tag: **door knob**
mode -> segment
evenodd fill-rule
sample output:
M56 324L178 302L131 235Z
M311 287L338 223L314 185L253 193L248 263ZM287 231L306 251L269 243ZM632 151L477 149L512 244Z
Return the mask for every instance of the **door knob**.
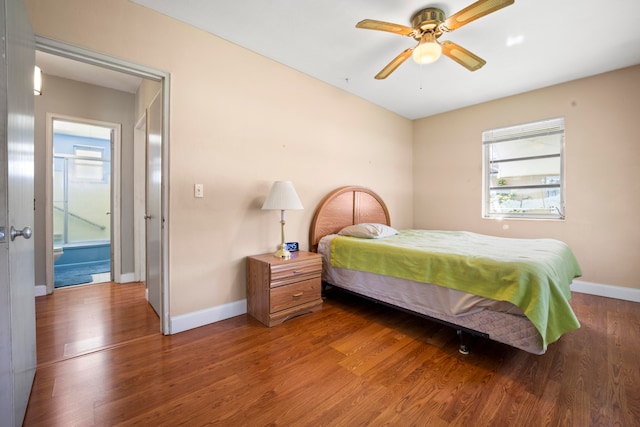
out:
M12 241L14 241L16 237L21 236L25 238L25 239L29 239L32 235L32 229L28 226L23 228L22 230L18 230L13 227L15 226L11 226L10 231L11 242Z

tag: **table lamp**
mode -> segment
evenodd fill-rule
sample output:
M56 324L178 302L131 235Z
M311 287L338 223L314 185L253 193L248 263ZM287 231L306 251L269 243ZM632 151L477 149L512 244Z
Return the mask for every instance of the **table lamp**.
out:
M291 181L275 181L262 207L263 210L281 210L281 243L278 250L273 255L279 258L290 259L291 253L286 249L284 228L285 226L285 210L302 210L303 207Z

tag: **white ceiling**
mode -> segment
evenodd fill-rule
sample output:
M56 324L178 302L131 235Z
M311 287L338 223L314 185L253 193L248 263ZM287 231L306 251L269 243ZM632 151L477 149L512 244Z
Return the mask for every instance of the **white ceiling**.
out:
M136 93L138 88L142 81L139 77L97 66L92 65L74 60L40 51L36 51L36 57L35 62L41 69L44 75L43 80L43 93L46 93L46 76L51 75L81 82L105 87L130 93Z
M423 0L323 0L315 1L283 0L247 0L225 1L197 0L131 0L137 3L195 26L374 103L410 119L414 119L640 63L640 0L516 0L514 4L442 36L439 41L451 40L485 59L488 64L472 73L443 55L435 64L419 66L410 58L385 80L374 80L375 74L404 49L417 45L412 38L385 32L357 29L354 25L365 17L409 26L412 14L426 7L439 7L448 16L469 5L473 0L456 0L430 3Z
M412 14L426 7L439 7L449 16L473 2L469 0L455 0L433 3L411 0L324 0L309 2L294 0L247 0L225 1L197 0L131 0L134 2L192 25L372 102L407 118L414 119L640 63L640 0L516 0L514 4L442 36L439 41L451 40L485 59L488 64L472 73L443 55L435 64L418 65L409 59L385 80L374 80L374 75L403 50L416 44L412 38L385 32L357 29L354 25L365 17L409 26ZM43 67L45 74L52 71Z

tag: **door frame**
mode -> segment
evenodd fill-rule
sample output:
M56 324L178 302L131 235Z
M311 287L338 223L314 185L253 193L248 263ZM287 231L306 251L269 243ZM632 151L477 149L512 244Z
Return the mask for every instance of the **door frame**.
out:
M113 133L112 138L110 170L111 177L110 194L110 217L111 225L110 229L111 265L110 275L112 280L121 283L121 250L120 246L121 216L121 198L120 189L121 175L120 170L121 136L122 132L120 124L100 121L48 112L46 116L45 170L46 180L45 198L46 202L45 209L45 237L46 293L51 294L54 290L53 233L53 122L57 120L98 126L111 129Z
M134 182L133 188L134 204L133 203L134 219L134 281L146 281L146 252L145 248L146 242L146 221L145 217L146 213L146 175L146 119L147 115L145 109L134 127L134 136L133 140L134 148L134 172L133 176Z
M161 212L156 213L162 220L160 248L161 258L161 296L160 327L161 332L166 335L171 333L170 326L169 252L169 149L170 135L169 131L170 115L170 73L158 69L135 63L83 48L41 36L35 34L36 50L113 70L159 82L162 90L162 152L160 161L162 166L161 187Z

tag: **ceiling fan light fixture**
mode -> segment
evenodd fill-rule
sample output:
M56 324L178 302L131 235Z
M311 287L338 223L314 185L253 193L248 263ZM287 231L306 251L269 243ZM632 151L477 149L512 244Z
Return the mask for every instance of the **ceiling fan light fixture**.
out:
M427 64L435 62L441 56L442 48L436 39L434 33L430 32L426 32L421 38L419 44L414 49L412 55L415 62L419 64Z

